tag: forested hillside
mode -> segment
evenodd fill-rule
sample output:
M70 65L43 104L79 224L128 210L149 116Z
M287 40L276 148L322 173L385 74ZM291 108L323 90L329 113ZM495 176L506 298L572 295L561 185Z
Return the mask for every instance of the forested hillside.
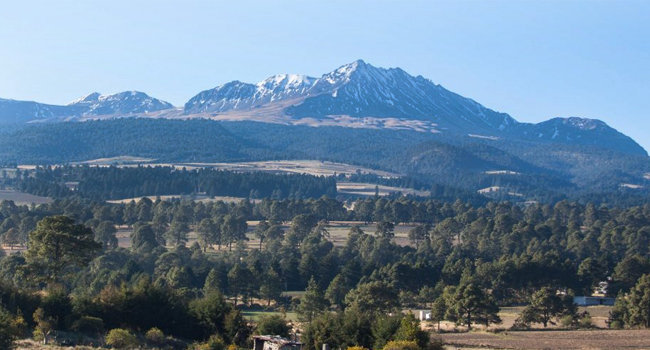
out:
M98 200L120 199L147 196L202 194L212 197L217 196L229 196L249 198L272 198L276 199L293 198L318 198L322 196L336 197L336 182L334 178L295 174L287 175L257 172L251 173L239 173L206 169L193 170L177 169L170 167L137 167L133 168L64 166L66 167L40 168L33 173L25 171L15 180L15 185L25 192L46 197L63 198L77 195ZM65 183L74 183L73 189L66 187Z
M647 156L621 153L589 145L574 145L501 139L493 140L461 136L452 137L416 131L296 126L249 122L218 122L206 120L117 119L106 121L36 125L0 133L0 162L7 164L55 164L126 155L150 158L160 162L218 162L283 159L305 159L328 160L392 171L403 174L429 187L446 186L472 192L495 186L501 189L494 197L515 200L535 200L550 202L565 199L601 198L610 203L642 203L650 191L650 181L644 175L650 172L650 161ZM522 194L518 198L507 193Z

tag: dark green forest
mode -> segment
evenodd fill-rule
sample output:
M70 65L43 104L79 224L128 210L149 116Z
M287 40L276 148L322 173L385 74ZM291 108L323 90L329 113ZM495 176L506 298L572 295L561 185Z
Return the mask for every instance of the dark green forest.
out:
M569 327L579 327L587 316L576 311L571 295L587 295L603 281L608 281L607 294L618 298L610 320L612 327L648 327L646 294L650 271L650 205L618 209L565 201L525 206L503 202L476 206L460 201L452 203L429 200L374 198L356 200L350 211L340 202L331 198L246 201L240 203L142 200L125 204L112 204L71 197L38 206L18 206L5 200L0 206L0 236L5 247L28 247L24 252L7 255L0 260L2 326L9 339L28 336L53 340L64 338L82 345L99 340L153 345L156 340L168 348L224 348L229 344L249 348L251 334L268 327L285 333L287 320L275 317L252 324L242 314L248 310L268 309L297 312L301 321L301 339L309 349L319 349L324 342L336 347L357 346L378 349L401 342L412 342L416 348L435 348L413 317L394 312L404 308L431 308L435 318L471 327L501 322L496 312L503 306L529 304L518 320L517 327L524 329L562 320ZM352 226L343 245L333 245L328 228L334 219L376 223L375 232L365 232L358 226ZM395 226L410 223L409 245L399 245L394 242ZM130 248L120 248L115 234L118 226L132 229ZM306 291L297 299L284 291ZM247 239L259 238L259 245L246 246ZM196 232L196 242L188 244L190 232ZM259 220L252 231L247 228L250 220Z
M316 198L325 196L336 197L336 180L331 177L321 177L298 174L275 174L259 172L241 173L208 169L187 170L168 167L109 167L65 166L63 167L42 167L33 172L19 172L16 178L10 181L12 185L27 193L48 197L61 198L74 195L80 195L86 198L101 200L131 198L143 196L183 195L200 193L211 197L218 196L229 196L251 198L272 198L276 199L293 198ZM75 183L72 189L65 186L66 183Z
M162 162L216 162L297 159L314 159L340 162L400 173L427 187L442 186L472 192L489 186L501 186L526 195L527 199L550 202L566 199L577 201L627 205L642 204L648 194L649 183L643 175L650 172L650 163L647 156L617 152L594 145L575 145L537 142L506 138L493 140L478 139L462 135L433 134L404 130L366 129L296 126L250 122L221 122L206 120L166 120L125 118L115 120L32 125L0 132L0 165L37 164L50 165L125 155L149 158ZM485 174L496 169L517 172L517 176ZM622 188L623 183L638 184L646 187L633 190Z

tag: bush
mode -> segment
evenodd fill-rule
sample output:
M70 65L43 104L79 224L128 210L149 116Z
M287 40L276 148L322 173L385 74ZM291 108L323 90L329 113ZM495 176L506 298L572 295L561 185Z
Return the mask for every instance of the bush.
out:
M384 346L383 350L420 350L420 348L416 342L414 341L390 341Z
M257 325L256 333L263 335L275 335L287 338L289 335L291 328L284 317L277 315L272 315L268 316L265 316L260 319Z
M79 320L75 321L72 326L72 330L83 333L93 335L98 335L104 332L104 324L102 319L100 318L88 316L82 316Z
M0 348L5 349L9 349L13 347L13 343L16 337L16 332L14 328L14 322L13 318L10 313L5 310L4 308L0 307Z
M149 342L155 344L161 344L165 342L165 336L163 332L159 329L154 327L148 330L145 335L145 339Z
M560 323L563 327L568 328L570 328L575 327L576 323L576 320L573 315L565 315L560 319Z
M593 326L592 320L591 316L587 313L584 314L586 315L584 315L579 319L578 324L580 328L592 328Z
M348 349L346 350L369 350L364 347L360 346L351 346L346 348Z
M613 329L622 329L624 328L624 324L622 321L618 320L614 320L610 323L609 327Z
M110 330L106 336L105 340L107 345L120 349L127 348L131 348L137 346L138 342L137 337L127 330L118 328Z
M427 350L443 350L445 349L443 340L440 338L432 338L427 347Z
M217 335L212 335L209 339L209 340L203 343L196 343L191 346L190 349L195 350L225 350L226 346L222 338Z

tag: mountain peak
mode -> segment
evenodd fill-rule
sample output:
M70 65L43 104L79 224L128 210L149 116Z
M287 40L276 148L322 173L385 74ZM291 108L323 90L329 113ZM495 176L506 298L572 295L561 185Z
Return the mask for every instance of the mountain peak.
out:
M306 75L296 74L276 74L256 84L259 87L266 88L270 88L280 86L288 86L293 87L303 85L311 85L317 79Z
M81 97L69 103L67 104L69 105L84 104L92 103L98 101L101 95L99 92L93 92L89 94Z
M550 120L559 119L563 124L572 126L573 127L584 130L591 130L601 127L599 128L606 127L610 127L606 123L598 119L585 118L581 117L569 117L565 118L555 118Z
M535 124L521 123L513 131L512 135L516 137L532 140L548 142L556 142L601 147L607 148L625 153L647 155L646 151L632 139L600 120L580 117L557 117Z

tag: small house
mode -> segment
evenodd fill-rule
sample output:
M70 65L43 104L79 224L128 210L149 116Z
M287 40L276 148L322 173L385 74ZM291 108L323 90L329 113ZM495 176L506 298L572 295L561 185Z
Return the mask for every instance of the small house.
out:
M419 310L419 312L418 319L421 321L426 321L431 320L431 311L427 310Z
M302 350L302 343L294 341L284 338L277 336L262 335L258 336L253 336L253 350Z

